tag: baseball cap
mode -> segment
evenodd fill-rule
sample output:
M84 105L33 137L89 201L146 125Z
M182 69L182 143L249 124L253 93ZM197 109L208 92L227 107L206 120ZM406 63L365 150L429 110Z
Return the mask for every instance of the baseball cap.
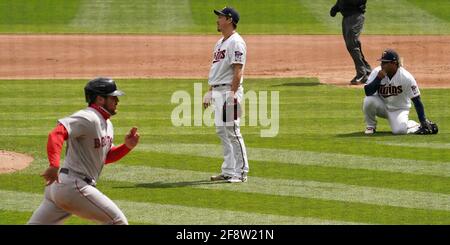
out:
M380 59L378 59L378 61L385 62L399 61L399 56L397 52L395 50L391 49L386 49L385 52L384 50Z
M239 14L234 8L230 7L225 7L221 10L214 10L214 12L216 15L220 15L224 16L231 17L234 24L236 24L238 23L240 18Z

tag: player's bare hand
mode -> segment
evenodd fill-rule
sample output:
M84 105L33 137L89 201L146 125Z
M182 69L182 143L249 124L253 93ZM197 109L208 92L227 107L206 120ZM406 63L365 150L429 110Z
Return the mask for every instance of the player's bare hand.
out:
M59 182L58 174L59 168L53 167L54 166L50 166L39 176L41 176L45 179L46 183L46 186L50 185L54 182L56 181L58 184Z
M205 95L203 99L203 106L205 109L210 106L212 99L212 92L210 91L208 91Z
M138 143L139 141L139 137L140 137L138 133L137 132L137 127L132 127L129 132L125 137L125 144L129 149L133 149Z
M383 79L387 74L383 69L379 71L377 75L377 76L379 79Z

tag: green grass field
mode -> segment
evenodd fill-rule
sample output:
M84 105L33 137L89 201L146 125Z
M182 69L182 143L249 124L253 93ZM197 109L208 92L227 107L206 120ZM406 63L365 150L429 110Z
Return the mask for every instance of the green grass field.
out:
M341 16L334 18L329 17L329 9L337 1L333 0L317 0L313 1L301 0L247 0L243 1L233 0L226 1L222 0L135 0L131 1L121 0L74 0L70 1L48 0L0 0L0 33L106 33L195 34L215 33L215 18L212 9L217 9L228 5L236 7L241 12L240 32L246 34L341 34L340 26ZM450 0L369 0L367 7L366 22L364 34L450 34Z
M220 142L213 127L174 127L171 122L171 112L178 105L170 103L174 91L183 90L193 94L193 84L199 80L152 79L140 80L118 80L119 87L128 94L121 99L118 115L113 117L116 135L115 143L119 144L131 126L139 126L142 141L135 150L119 162L105 167L98 187L119 205L132 224L450 224L450 133L448 126L450 122L448 89L421 89L428 117L440 125L440 134L431 136L392 136L386 121L380 120L377 135L370 137L363 135L364 123L362 111L363 90L321 84L314 78L285 79L246 79L245 91L280 91L280 133L274 138L260 138L261 126L243 126L242 130L249 154L250 172L248 184L212 184L209 180L210 175L219 173L222 159ZM329 10L336 0L226 0L70 0L0 0L0 33L44 34L48 33L119 34L216 34L216 17L211 11L229 5L236 7L242 15L238 31L243 34L341 34L341 16L330 18ZM47 167L46 150L47 133L55 126L56 120L84 108L83 80L0 80L0 149L20 152L32 155L36 159L29 168L13 174L0 174L0 224L25 224L43 198L44 183L39 174ZM450 35L450 0L369 0L364 34L413 35L437 34ZM65 224L93 224L72 216ZM410 116L417 121L416 113L412 108Z
M261 126L244 126L242 130L248 149L250 164L249 182L241 184L210 184L209 175L219 172L221 163L221 147L213 127L173 127L171 121L171 112L178 105L170 103L173 92L181 89L193 95L193 84L199 80L118 80L119 87L127 93L120 101L119 112L112 120L115 127L115 144L121 143L124 135L131 126L138 125L141 136L140 146L119 162L105 167L98 187L120 206L132 224L388 224L450 224L450 133L447 126L450 122L448 90L422 89L427 116L440 124L440 134L431 136L392 136L386 120L380 120L379 133L371 137L363 135L364 124L361 106L364 95L362 90L319 84L316 79L277 79L263 80L247 79L245 85L246 91L280 91L280 131L276 138L260 138ZM38 175L47 167L46 150L47 133L54 127L56 119L64 117L84 107L83 92L84 80L0 80L0 145L2 149L30 154L36 159L30 167L17 173L0 175L0 224L24 224L43 198L44 182ZM78 218L69 218L68 224L92 224ZM418 120L412 108L411 117Z

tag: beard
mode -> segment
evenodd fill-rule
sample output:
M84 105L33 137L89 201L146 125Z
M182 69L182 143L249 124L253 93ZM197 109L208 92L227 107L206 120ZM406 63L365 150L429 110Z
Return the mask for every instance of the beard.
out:
M115 115L117 112L117 110L111 111L113 110L109 110L106 106L102 106L103 109L111 115Z

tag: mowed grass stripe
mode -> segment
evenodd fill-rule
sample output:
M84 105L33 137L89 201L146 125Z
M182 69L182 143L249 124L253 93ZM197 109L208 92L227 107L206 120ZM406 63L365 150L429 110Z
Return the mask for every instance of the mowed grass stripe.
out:
M449 33L449 23L439 18L425 10L405 0L378 0L374 1L368 1L367 6L365 30L364 33L369 34L381 34L386 33L387 25L390 33L399 34L437 34L441 33L442 34ZM389 19L385 17L389 15Z
M182 184L188 185L192 184L193 188L213 189L218 190L230 190L238 192L300 197L327 200L350 202L378 205L384 205L398 207L450 211L450 195L445 194L413 191L397 190L384 188L368 187L364 187L344 184L313 181L287 180L256 177L250 177L247 183L232 184L224 183L210 182L209 178L213 173L195 171L158 168L138 166L123 166L118 164L105 169L102 175L102 179L134 183L152 183L156 182L168 186L176 186Z
M185 0L135 0L131 2L120 0L86 0L81 2L80 10L68 27L74 31L81 30L85 32L104 33L176 33L180 34L181 32L188 33L188 31L193 25L189 1Z
M435 143L431 142L423 143L408 143L390 142L379 142L377 143L382 145L397 146L410 147L417 148L421 148L440 149L450 149L450 143Z
M112 0L82 0L79 9L76 15L69 24L69 27L84 29L94 32L101 30L101 28L109 22L114 21L107 18L111 10L111 6Z
M120 200L113 201L120 207L130 221L141 223L148 223L165 225L172 224L192 225L239 224L260 224L264 225L277 224L355 224L357 223L335 221L312 218L294 217L288 216L270 215L233 211L226 211L208 208L199 208L176 205L168 205ZM43 196L42 194L38 194L23 192L0 190L0 196L7 201L0 202L0 210L7 210L24 212L25 211L34 211L41 203Z
M397 159L378 157L362 156L332 153L326 153L307 151L301 151L278 149L256 148L247 147L249 160L262 161L270 161L290 164L309 165L357 169L378 170L392 172L406 173L420 175L433 175L437 176L450 177L450 163L444 162L436 162L415 160ZM197 156L223 158L223 148L218 144L142 144L135 148L139 151L156 152Z
M437 210L416 209L337 201L308 198L289 196L271 195L255 193L238 192L231 190L222 190L195 188L196 184L210 182L203 180L198 181L170 183L162 182L147 182L135 183L116 181L110 181L103 179L99 181L99 189L113 200L121 200L177 205L235 211L274 215L316 218L330 220L377 224L448 224L450 220L450 212ZM28 192L42 195L44 187L43 179L37 173L31 174L0 175L0 180L3 184L1 190Z
M252 161L251 172L251 176L276 179L303 180L310 180L322 182L336 182L342 184L393 189L450 194L450 190L446 188L450 181L448 178L425 175L413 175L401 173L391 173L382 171L362 170L315 166L308 166L284 164L282 165L271 162L258 162ZM149 156L148 153L134 152L129 155L120 161L125 166L147 166L151 167L208 172L213 172L217 170L220 159L216 163L209 158L205 157L190 157L183 155L172 155L164 153L154 153ZM48 159L38 157L31 166L19 172L23 174L33 174L42 173L48 164Z

